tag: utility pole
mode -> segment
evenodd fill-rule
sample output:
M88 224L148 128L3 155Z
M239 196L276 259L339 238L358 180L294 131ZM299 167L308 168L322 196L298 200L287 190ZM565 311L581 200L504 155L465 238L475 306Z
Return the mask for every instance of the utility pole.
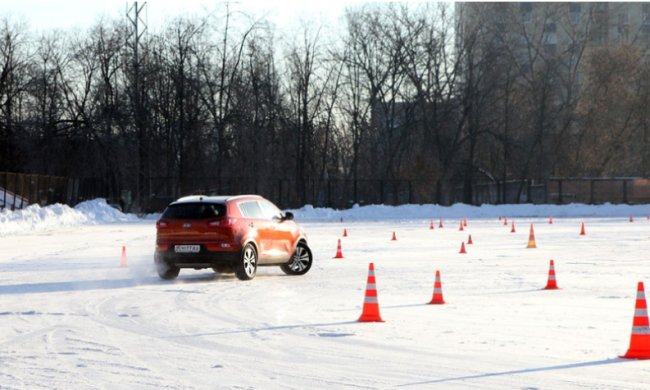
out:
M143 61L142 54L144 47L142 39L147 30L147 26L145 21L142 16L142 12L146 6L146 1L140 5L135 1L127 10L126 15L129 22L126 43L132 54L132 64L131 93L132 106L137 142L137 151L136 198L141 212L145 211L144 208L146 203L148 203L150 194L150 186L147 185L150 178L148 158L149 153L148 148L148 141L144 108L144 99L142 73L142 65Z

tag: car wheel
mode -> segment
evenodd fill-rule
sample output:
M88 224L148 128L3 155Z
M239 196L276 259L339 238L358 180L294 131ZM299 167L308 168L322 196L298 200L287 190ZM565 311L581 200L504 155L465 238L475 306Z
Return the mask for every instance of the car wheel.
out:
M282 271L289 275L302 275L308 272L312 266L313 260L312 252L305 242L300 242L297 246L289 262L289 263L281 265Z
M256 273L258 256L255 248L251 243L247 243L242 250L240 259L237 263L234 268L235 273L238 279L243 280L248 280L253 279Z
M178 267L172 266L166 261L163 255L156 253L154 257L154 260L157 272L160 278L166 280L171 280L176 278L179 274L180 270Z

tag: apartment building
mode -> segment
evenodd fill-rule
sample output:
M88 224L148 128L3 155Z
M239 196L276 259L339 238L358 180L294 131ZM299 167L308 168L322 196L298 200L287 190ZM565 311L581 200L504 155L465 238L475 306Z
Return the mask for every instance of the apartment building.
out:
M646 59L650 61L650 2L521 2L499 3L470 3L458 2L455 11L458 26L457 43L461 44L476 31L484 36L481 41L484 49L487 41L492 48L505 45L511 48L516 47L522 63L526 63L525 56L547 58L552 56L563 57L572 55L577 50L589 50L604 46L630 45L639 49ZM532 49L536 55L530 55Z

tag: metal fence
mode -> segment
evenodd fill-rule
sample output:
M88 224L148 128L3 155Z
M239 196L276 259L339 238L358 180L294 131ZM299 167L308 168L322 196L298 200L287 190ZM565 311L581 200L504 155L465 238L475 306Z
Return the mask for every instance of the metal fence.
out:
M107 198L111 203L120 204L124 211L158 212L162 210L168 203L181 196L191 194L217 195L260 194L283 208L294 208L309 204L317 207L348 208L356 204L385 204L389 205L435 203L435 188L430 183L422 181L366 179L362 180L349 180L341 179L296 181L287 179L258 179L243 177L226 178L208 177L195 177L184 179L182 185L172 186L179 181L166 177L150 178L151 195L146 199L145 203L132 208L131 191L111 189L105 180L98 178L81 179L57 176L0 172L0 209L20 209L32 204L45 205L55 203L74 205L81 201L100 197ZM525 203L542 204L547 203L560 204L575 203L596 204L608 202L613 203L644 204L650 203L650 179L625 177L605 178L560 178L552 177L542 183L530 180L512 181L501 181L473 185L472 190L472 205ZM463 188L459 187L445 196L445 203L463 202ZM115 194L119 194L119 199L115 199Z
M547 183L547 197L546 202L559 204L574 203L601 204L607 202L612 203L643 204L650 203L650 178L645 178L614 177L612 178L550 178Z
M184 180L182 188L170 188L169 183L176 182L168 178L159 177L151 180L152 196L147 207L147 212L158 211L175 198L189 194L203 194L207 195L224 194L232 195L245 194L258 194L272 201L283 208L303 207L306 203L318 207L348 208L355 204L389 204L394 205L426 201L416 199L416 194L411 181L403 180L309 180L302 182L286 179L257 179L241 177L232 178L196 177Z
M531 203L538 204L545 203L546 193L546 184L537 182L530 180L523 180L519 181L500 181L489 183L477 184L472 187L472 204L476 205L485 204L508 204ZM457 188L455 192L454 202L463 202L463 188Z
M288 179L258 180L243 177L229 178L196 177L185 181L183 185L184 191L167 192L163 191L173 181L168 178L157 178L152 181L153 187L159 191L152 198L148 206L148 211L159 211L177 197L189 194L260 194L283 208L294 208L309 204L318 207L348 208L355 204L378 204L397 205L411 203L419 204L435 202L435 191L431 183L420 181L396 180L311 180L301 183ZM517 204L521 203L544 204L548 203L559 204L575 203L596 204L608 202L613 203L643 204L650 203L650 178L554 178L541 182L532 180L504 181L473 185L472 190L472 204ZM449 204L463 202L463 187L459 187L445 195L445 202Z
M624 177L600 178L563 178L553 177L543 182L536 182L531 180L511 181L500 181L492 183L481 184L473 186L473 204L510 204L514 203L553 204L582 203L587 204L617 203L634 204L645 204L650 203L650 179L646 178ZM457 189L455 194L462 194L462 189ZM457 196L456 201L460 201Z
M21 209L36 204L43 206L55 203L74 205L80 201L100 197L106 197L107 191L103 181L99 179L79 179L66 177L8 172L0 172L0 209L8 209L12 210Z

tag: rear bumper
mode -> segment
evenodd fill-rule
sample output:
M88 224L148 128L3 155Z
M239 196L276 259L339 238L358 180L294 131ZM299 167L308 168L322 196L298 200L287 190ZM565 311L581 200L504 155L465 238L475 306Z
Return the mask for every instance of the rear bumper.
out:
M179 268L192 268L196 269L227 265L231 265L240 259L240 249L236 248L228 251L216 251L208 250L204 244L201 244L201 250L197 253L175 253L174 249L174 245L170 245L169 248L164 250L159 248L156 249L155 256L157 261L163 261L171 266Z

